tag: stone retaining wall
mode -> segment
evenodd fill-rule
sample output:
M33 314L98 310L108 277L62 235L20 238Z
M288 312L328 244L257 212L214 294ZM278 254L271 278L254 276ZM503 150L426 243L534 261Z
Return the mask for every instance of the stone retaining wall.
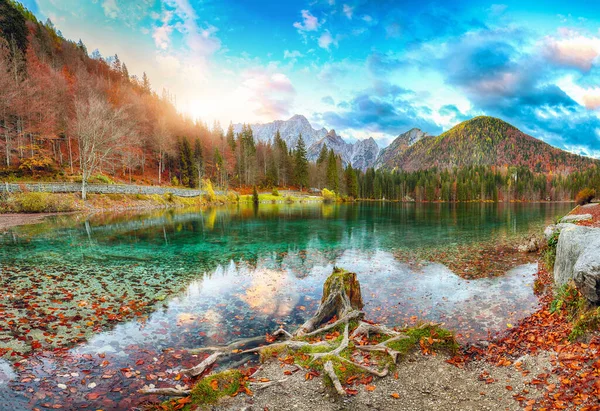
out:
M146 195L157 194L162 195L168 193L182 197L196 197L205 194L205 190L176 188L169 187L111 184L87 184L87 193L110 194L139 194ZM0 193L6 192L13 193L25 191L38 192L63 193L72 193L81 192L81 183L5 183L0 184ZM215 192L218 194L224 194L220 192Z

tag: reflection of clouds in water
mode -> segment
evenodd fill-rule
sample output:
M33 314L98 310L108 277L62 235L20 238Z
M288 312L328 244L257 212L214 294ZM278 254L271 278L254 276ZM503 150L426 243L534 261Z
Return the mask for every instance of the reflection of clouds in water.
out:
M265 315L282 317L290 314L298 301L299 295L296 289L293 285L286 271L278 271L262 268L255 271L252 277L251 283L244 293L240 295L240 299L247 303L251 309Z
M360 250L348 250L336 260L335 264L357 273L361 286L368 318L391 325L404 323L411 316L429 320L447 322L454 330L465 330L467 334L480 333L484 335L488 330L497 331L505 328L507 322L514 322L532 312L539 303L532 290L533 277L537 271L537 264L529 264L516 267L500 277L474 280L467 280L460 278L444 265L431 263L415 269L395 259L392 253L381 251L366 253Z
M7 383L11 380L17 377L13 370L11 365L7 362L0 358L0 386Z
M335 265L356 272L362 288L367 318L390 325L404 324L412 316L427 320L446 322L449 327L475 336L505 328L507 322L515 323L515 315L522 318L532 311L538 303L531 286L536 267L533 263L513 270L502 277L467 281L457 276L442 264L427 264L417 270L397 260L391 252L351 249L335 253L312 250L291 251L285 254L270 253L257 260L256 266L241 261L236 264L232 261L191 283L186 291L168 301L164 309L155 311L143 325L133 321L117 325L112 331L96 334L88 343L74 350L81 352L116 351L130 344L145 346L194 346L222 343L240 335L253 336L272 330L276 323L283 322L292 326L306 319L316 308L320 299L323 282ZM307 307L306 311L299 309L299 304Z

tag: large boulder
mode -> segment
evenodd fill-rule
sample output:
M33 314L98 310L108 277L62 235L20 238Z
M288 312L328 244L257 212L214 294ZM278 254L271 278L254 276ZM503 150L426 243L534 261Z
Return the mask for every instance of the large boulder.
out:
M590 214L575 214L573 215L568 215L563 217L560 221L562 223L572 223L582 221L588 221L593 219L593 216Z
M560 286L573 280L578 288L587 299L595 303L600 302L600 229L573 225L562 229L559 236L554 271L554 275L555 283Z
M554 234L559 232L566 227L575 226L574 224L570 223L557 223L559 224L554 224L547 226L544 232L544 237L545 235L546 240L550 240L554 235Z
M597 238L594 239L586 248L577 261L574 267L574 281L577 287L586 298L590 301L597 304L600 303L600 232Z

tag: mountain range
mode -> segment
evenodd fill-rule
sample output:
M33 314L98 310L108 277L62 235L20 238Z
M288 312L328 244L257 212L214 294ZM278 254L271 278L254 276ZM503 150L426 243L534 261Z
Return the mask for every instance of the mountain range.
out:
M432 136L416 127L400 135L382 150L372 137L352 143L346 141L333 130L328 131L324 128L314 129L303 115L295 115L286 121L279 120L264 124L251 124L255 138L260 141L271 142L277 129L290 148L295 148L300 132L308 148L307 153L310 161L315 161L324 145L340 156L344 165L350 164L355 168L365 170L369 167L413 171L436 167L440 169L475 165L496 166L526 166L535 171L540 172L577 170L592 165L599 165L598 160L566 152L522 132L505 121L492 117L480 116L461 123L438 136ZM242 124L237 124L233 126L236 132L241 131Z

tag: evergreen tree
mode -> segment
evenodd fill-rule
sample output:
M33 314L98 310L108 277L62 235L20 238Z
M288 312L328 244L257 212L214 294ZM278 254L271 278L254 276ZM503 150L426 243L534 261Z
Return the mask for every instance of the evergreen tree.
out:
M193 159L194 159L195 170L197 174L197 181L199 184L202 180L204 173L204 160L203 151L200 139L196 139L194 145Z
M193 154L189 141L185 136L180 141L180 180L183 185L193 188L197 186L197 172L194 161Z
M127 81L129 81L130 77L129 74L128 69L125 63L123 63L122 66L122 74L123 78Z
M145 92L150 93L151 93L151 87L149 79L146 73L147 72L143 72L142 81L142 86Z
M87 57L88 54L87 48L84 44L80 38L77 44L78 49L82 51Z
M354 198L358 198L359 194L358 179L357 174L350 164L346 168L345 172L347 192L347 195Z
M235 152L236 148L236 142L235 137L234 128L232 123L231 122L227 130L226 137L227 142L232 152Z
M327 183L328 187L337 193L339 193L339 178L337 166L337 158L332 148L328 153L327 172Z
M308 165L307 152L305 144L301 134L300 134L298 139L296 148L294 152L294 164L295 176L296 184L300 185L300 190L308 186Z
M327 160L328 156L328 150L326 145L324 143L320 151L319 155L317 159L317 165L321 165L322 164Z

